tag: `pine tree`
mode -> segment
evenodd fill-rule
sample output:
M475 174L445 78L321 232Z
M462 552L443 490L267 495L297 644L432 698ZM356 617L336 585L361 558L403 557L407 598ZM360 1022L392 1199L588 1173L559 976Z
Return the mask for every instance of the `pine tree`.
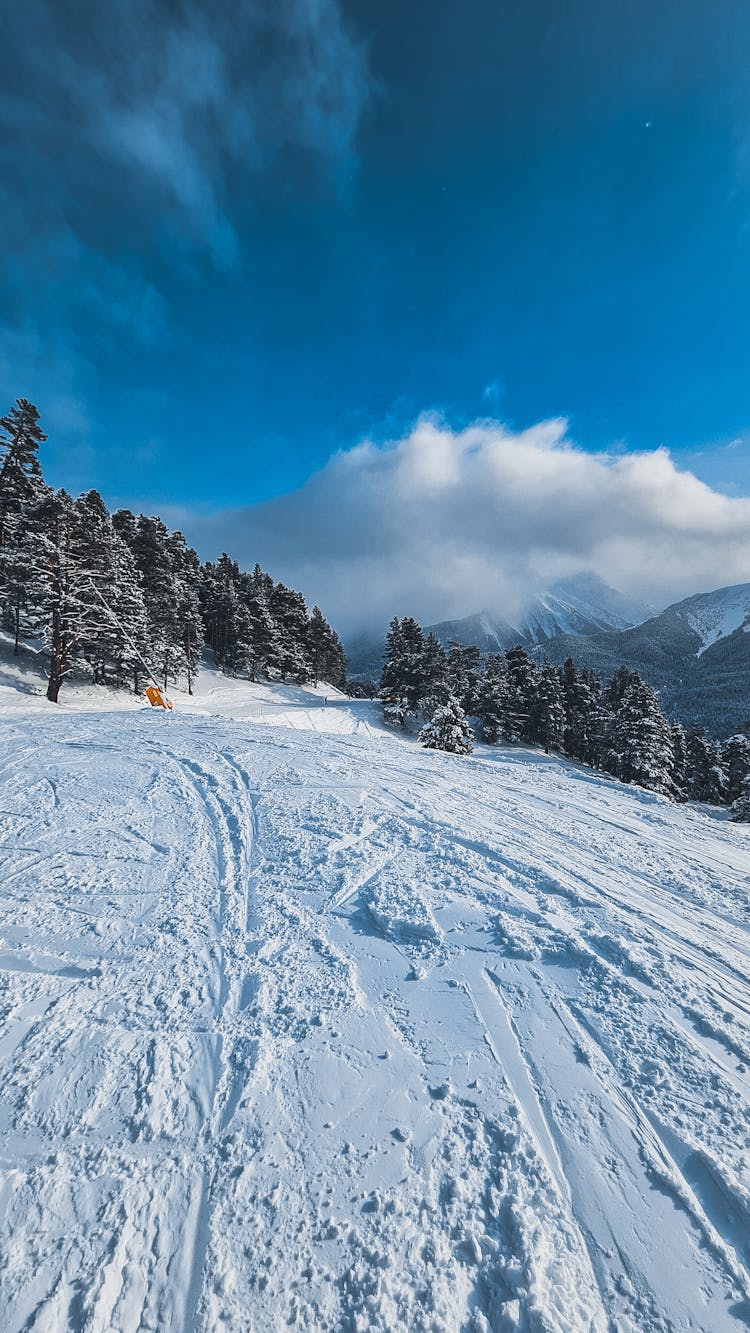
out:
M616 720L625 697L630 687L636 687L642 682L639 674L622 665L612 676L603 690L601 695L597 717L597 742L596 746L597 766L616 776L620 777L621 755L620 746L623 738L616 735Z
M114 556L114 584L105 597L111 607L115 620L115 632L111 633L108 656L114 683L123 687L132 681L134 693L140 692L145 671L144 656L148 651L149 629L142 588L132 552L123 539L115 533Z
M534 695L531 702L528 732L531 741L544 747L546 754L551 750L562 751L565 732L565 709L563 689L558 672L553 666L547 664L542 667L535 683Z
M139 654L145 646L146 621L139 581L131 552L116 531L98 492L91 491L74 502L64 491L48 492L39 508L40 540L33 567L33 592L36 609L36 626L43 634L50 659L47 698L57 703L62 682L74 671L88 667L96 680L123 685L132 673L138 688Z
M232 618L232 637L231 674L253 680L257 678L259 668L254 643L254 622L250 608L240 595L234 606ZM225 670L229 667L230 663L225 663Z
M18 655L20 637L23 629L32 627L24 621L31 607L34 556L39 544L38 516L39 508L47 490L42 479L38 455L39 445L47 438L39 426L39 415L35 406L24 399L18 399L16 404L7 415L0 420L0 552L0 604L5 620L14 636L14 653Z
M431 632L425 637L422 658L422 673L423 679L422 694L420 702L423 713L430 717L439 706L446 703L451 693L448 681L447 662L445 650L435 634Z
M571 658L567 658L561 672L565 713L564 752L572 758L596 767L600 712L601 685L594 673L576 668Z
M284 679L300 684L312 679L312 669L308 644L308 616L303 595L278 582L274 587L269 607L278 628L278 650L273 666Z
M519 645L506 651L505 658L508 680L508 686L503 723L503 734L506 740L513 744L528 737L529 720L535 687L535 675L534 666L524 648Z
M194 550L188 546L181 531L175 531L167 539L167 546L172 575L172 584L175 600L174 614L178 639L189 695L193 694L193 685L203 647L204 631L201 613L200 597L201 575L200 563Z
M218 666L227 673L256 679L260 676L281 675L289 664L284 659L279 628L269 606L277 590L272 578L256 564L251 574L241 571L237 563L224 552L215 564L208 563L201 569L200 602L207 644L214 652Z
M407 714L419 711L426 687L425 664L425 643L422 628L414 618L406 617L400 621L394 617L390 624L386 640L385 660L381 677L380 697L386 702L404 700L404 722Z
M508 675L504 658L499 655L490 655L487 660L480 680L476 711L480 724L482 741L496 745L502 733L507 711L509 688Z
M401 671L404 647L401 623L398 617L393 617L391 621L386 635L384 657L380 680L380 697L386 701L397 696L401 681Z
M744 734L740 732L729 738L724 744L721 751L721 768L726 780L725 800L732 805L742 794L746 778L750 775L750 739Z
M137 521L135 516L130 510L122 508L112 513L112 525L117 535L125 542L129 549L133 552L137 538Z
M706 803L722 805L726 797L727 781L722 765L720 747L708 737L704 728L700 726L692 726L686 734L686 788L689 799Z
M446 658L446 674L448 690L452 696L458 700L465 712L473 714L476 709L479 690L479 672L481 657L479 648L474 645L465 646L455 642L450 642Z
M246 576L246 586L243 595L243 602L247 608L249 620L249 638L254 667L253 675L258 673L267 675L279 657L279 629L270 608L274 585L273 579L262 571L257 562L252 572Z
M742 788L732 804L732 816L733 822L742 823L750 823L750 774L743 781Z
M49 658L47 698L56 704L63 682L76 665L76 655L86 636L91 609L90 596L90 576L86 567L82 567L72 499L63 491L48 494L40 507L41 542L35 565L35 581L34 598Z
M140 577L149 628L148 660L161 681L166 692L170 680L186 672L185 651L178 616L177 594L169 545L169 532L160 518L141 515L137 518L133 542L133 552Z
M664 794L671 794L674 751L670 726L660 708L655 691L635 674L626 687L613 720L609 742L608 769L623 782L634 783Z
M404 617L401 623L401 628L403 647L401 686L401 691L406 700L410 712L415 713L419 710L425 689L424 638L422 628L413 617Z
M8 414L0 419L0 516L0 562L6 542L8 517L22 511L38 493L38 484L41 479L41 470L38 457L39 444L47 439L39 424L39 414L37 408L26 399L19 398Z
M2 569L3 578L0 599L4 620L14 638L14 655L19 655L21 635L34 633L36 619L34 601L35 569L41 542L41 504L50 492L40 481L35 493L22 509L7 514L5 522L5 544L3 548Z
M307 640L313 681L323 680L339 688L345 683L346 661L340 639L324 618L318 606L314 606L308 623Z
M614 672L605 689L602 698L603 705L609 714L613 715L617 712L623 701L627 692L632 686L637 686L642 682L639 673L623 665Z
M80 584L80 614L76 656L79 665L87 664L95 682L106 682L106 665L112 641L117 632L112 613L108 611L102 599L114 588L116 561L114 545L117 538L104 502L97 491L93 490L80 496L72 504L70 527L70 548L72 561Z
M460 703L452 696L448 702L437 709L428 723L423 726L419 733L419 740L425 748L442 750L452 753L466 755L472 752L472 733Z
M209 564L203 567L200 588L200 595L207 642L215 654L217 665L223 670L231 672L235 669L237 661L237 622L238 600L237 587L240 576L239 566L226 553L222 553L215 565Z
M609 724L609 716L604 704L602 684L599 678L593 670L583 669L580 674L586 701L584 705L586 724L584 752L581 760L595 769L604 767L604 757Z
M672 723L671 731L673 754L672 783L675 799L684 802L687 798L687 774L686 741L684 729L679 723Z

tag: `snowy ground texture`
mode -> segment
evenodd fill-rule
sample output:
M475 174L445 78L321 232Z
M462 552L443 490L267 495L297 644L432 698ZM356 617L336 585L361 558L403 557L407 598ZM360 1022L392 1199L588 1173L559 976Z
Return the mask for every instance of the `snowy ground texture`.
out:
M441 755L378 731L371 705L236 685L209 678L200 697L170 716L118 704L119 712L56 710L6 682L0 726L0 1327L4 1333L37 1330L321 1330L606 1331L738 1330L750 1323L750 987L748 983L750 831L528 751L483 751L470 759Z

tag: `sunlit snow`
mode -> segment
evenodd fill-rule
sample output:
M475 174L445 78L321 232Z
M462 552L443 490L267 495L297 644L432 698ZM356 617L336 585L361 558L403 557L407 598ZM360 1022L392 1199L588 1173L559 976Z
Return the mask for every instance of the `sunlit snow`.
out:
M0 691L0 829L2 833L0 1095L0 1327L4 1330L283 1330L631 1330L740 1330L750 1315L749 829L528 750L480 747L470 759L431 752L381 729L374 704L349 702L333 691L247 685L207 673L194 700L179 695L172 716L90 688L69 689L59 710L37 697L32 679L7 668Z

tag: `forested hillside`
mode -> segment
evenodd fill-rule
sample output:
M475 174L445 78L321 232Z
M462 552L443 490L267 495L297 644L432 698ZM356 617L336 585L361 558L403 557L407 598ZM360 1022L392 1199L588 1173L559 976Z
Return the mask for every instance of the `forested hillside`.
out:
M465 717L476 717L481 739L487 743L523 743L538 745L621 779L680 800L694 800L716 805L731 805L736 820L750 821L750 740L743 730L723 742L712 740L699 725L686 730L665 716L655 690L635 671L620 665L605 685L592 668L578 666L569 657L562 666L536 664L521 645L483 658L478 647L452 643L446 651L433 632L425 634L415 618L393 619L388 632L380 691L386 721L403 729L410 717L426 719L419 736L426 747L466 754L471 751L471 734Z
M124 509L111 514L95 489L74 499L63 490L53 490L44 480L38 452L45 439L36 406L21 398L0 422L0 613L18 654L23 638L43 642L48 663L47 697L55 703L65 679L73 673L88 673L95 682L140 690L150 671L167 690L171 682L183 681L190 692L205 646L214 651L217 663L227 674L304 682L322 679L337 685L344 681L345 659L340 640L316 606L310 615L301 594L277 582L257 565L247 574L225 553L214 563L202 564L179 530L171 533L159 517L136 515Z

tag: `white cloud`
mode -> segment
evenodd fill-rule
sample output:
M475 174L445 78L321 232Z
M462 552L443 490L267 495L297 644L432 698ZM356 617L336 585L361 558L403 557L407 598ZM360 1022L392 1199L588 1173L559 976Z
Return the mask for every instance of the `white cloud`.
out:
M588 453L571 443L563 420L546 421L517 434L494 421L480 421L457 433L426 416L402 439L383 447L366 442L335 456L297 492L254 507L190 522L188 530L207 556L226 548L247 564L258 559L276 576L304 590L346 634L381 625L393 614L413 613L425 622L491 607L510 614L532 584L590 568L622 590L658 606L690 593L750 579L750 499L720 495L689 472L680 470L665 449L644 453Z

